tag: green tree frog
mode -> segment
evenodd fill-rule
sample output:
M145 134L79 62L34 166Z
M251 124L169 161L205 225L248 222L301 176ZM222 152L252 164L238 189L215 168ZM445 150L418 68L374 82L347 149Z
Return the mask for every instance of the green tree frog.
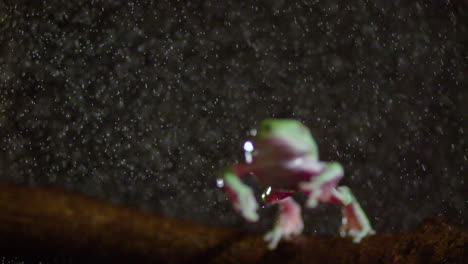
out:
M264 240L268 242L269 249L275 249L281 239L289 240L301 233L304 225L302 220L301 207L290 197L298 190L307 196L306 208L315 208L319 202L337 204L342 207L342 225L340 229L341 236L351 236L356 244L364 237L375 233L365 213L348 187L344 186L337 186L344 174L342 166L336 162L324 162L319 160L317 145L306 126L295 120L289 119L267 119L262 121L252 141L245 141L244 146L246 162L230 166L225 169L221 178L217 180L218 187L223 188L234 207L247 220L253 222L257 221L259 217L257 213L258 205L252 190L248 185L242 182L241 178L248 175L253 175L259 183L267 187L261 198L268 204L279 204L279 216L273 229L264 236Z

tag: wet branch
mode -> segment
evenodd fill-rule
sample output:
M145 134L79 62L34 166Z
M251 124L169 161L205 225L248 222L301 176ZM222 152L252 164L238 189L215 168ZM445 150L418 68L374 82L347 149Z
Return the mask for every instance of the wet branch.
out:
M0 184L0 255L7 256L33 257L37 259L64 256L69 256L74 259L99 260L126 263L130 261L136 263L322 263L467 263L466 247L468 240L467 229L451 224L440 218L429 219L414 230L405 233L379 234L364 240L359 244L354 244L349 240L331 236L305 236L294 242L280 244L278 249L274 251L267 250L260 234L250 234L231 229L215 227L164 217L151 213L103 202L80 194L49 187L32 187L9 184Z

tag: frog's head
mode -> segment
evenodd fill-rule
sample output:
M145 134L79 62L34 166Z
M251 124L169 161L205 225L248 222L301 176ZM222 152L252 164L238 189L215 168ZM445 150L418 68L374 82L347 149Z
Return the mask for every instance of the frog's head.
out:
M261 140L268 139L269 142L276 142L294 152L305 153L312 155L318 158L318 153L317 146L308 128L298 121L290 119L265 119L260 123L256 138Z

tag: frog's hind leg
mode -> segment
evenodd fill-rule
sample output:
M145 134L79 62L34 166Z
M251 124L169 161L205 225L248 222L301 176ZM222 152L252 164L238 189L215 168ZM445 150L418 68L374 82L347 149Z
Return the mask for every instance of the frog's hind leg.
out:
M331 190L331 195L325 200L322 201L324 202L336 204L342 206L342 212L343 216L342 221L342 225L340 229L340 235L345 236L347 235L353 237L353 242L359 243L363 237L375 234L375 232L371 226L369 221L365 213L354 196L349 188L345 186L341 186Z
M272 204L279 204L279 214L277 220L273 229L264 236L264 240L269 242L268 249L275 249L282 238L288 240L295 236L299 235L302 231L304 226L302 221L301 208L294 200L291 196L295 191L283 191L273 190L270 186L262 196L265 202Z

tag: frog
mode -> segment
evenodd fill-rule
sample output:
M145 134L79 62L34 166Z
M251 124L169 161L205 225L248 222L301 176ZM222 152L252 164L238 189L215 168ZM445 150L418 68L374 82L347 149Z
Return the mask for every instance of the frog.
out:
M359 243L364 237L376 234L368 218L348 186L337 186L344 175L344 168L337 162L324 162L319 159L318 147L309 129L299 121L294 119L281 119L271 118L261 121L257 129L252 132L253 139L244 142L245 162L239 163L225 167L217 181L217 186L223 189L235 210L241 214L248 222L257 222L259 218L258 212L259 206L252 187L244 181L246 176L253 176L259 184L265 187L265 191L260 195L266 205L279 205L278 216L272 229L264 235L264 239L268 244L268 248L272 250L276 248L281 240L291 240L297 237L302 233L304 226L301 206L291 197L296 193L303 193L306 197L305 208L316 208L320 202L340 205L342 214L342 221L339 231L339 235L351 237L354 243Z

